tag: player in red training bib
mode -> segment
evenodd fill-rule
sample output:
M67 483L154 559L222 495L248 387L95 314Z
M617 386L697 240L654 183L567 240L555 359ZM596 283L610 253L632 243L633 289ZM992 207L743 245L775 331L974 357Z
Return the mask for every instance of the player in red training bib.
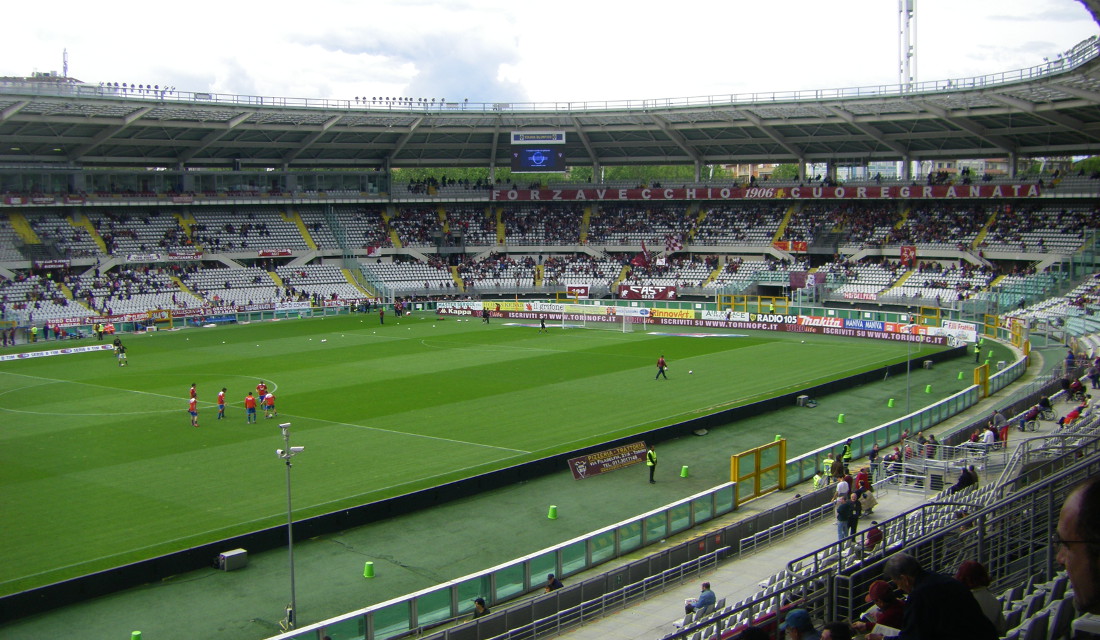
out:
M223 387L221 391L217 395L217 404L218 410L217 419L223 419L225 410L225 400L226 388Z
M263 399L266 395L268 391L268 388L264 381L260 380L256 388L256 398Z
M264 398L265 418L271 418L278 415L275 406L275 398L274 394L269 392Z
M250 391L244 401L246 412L246 423L256 423L256 399Z
M194 383L193 382L190 388L190 398L194 399L197 398L196 384Z
M197 400L194 396L189 399L189 413L191 417L191 422L193 427L199 427L198 419L197 404Z

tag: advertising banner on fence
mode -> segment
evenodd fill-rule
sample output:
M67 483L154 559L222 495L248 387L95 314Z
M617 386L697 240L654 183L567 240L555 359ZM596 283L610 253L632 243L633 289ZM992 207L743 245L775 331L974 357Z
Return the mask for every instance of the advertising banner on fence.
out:
M52 259L54 260L32 261L32 268L37 269L59 269L71 267L71 261L66 259Z
M649 316L647 331L657 330L661 326L676 327L680 330L687 327L772 331L819 334L925 344L939 346L957 346L958 340L937 328L888 322L877 323L869 322L863 328L842 319L830 317L728 312L730 320L726 320L727 312L703 311L701 319L695 319L693 310L653 309L618 307L618 314L606 313L616 308L591 305L540 305L535 304L532 309L545 309L515 312L501 311L496 317L530 320L543 316L550 318L560 318L561 308L550 311L546 307L563 307L568 320L580 320L584 316L616 315ZM438 312L442 315L472 315L469 310L441 305Z
M141 254L127 254L126 261L130 263L157 262L161 260L161 255L157 253L145 253Z
M665 287L634 285L620 285L618 293L620 299L641 300L674 300L676 297L676 287Z
M292 255L291 251L287 249L274 249L270 250L261 250L257 252L258 257L283 257Z
M966 198L1034 198L1040 195L1040 188L1034 184L1011 185L862 186L749 187L647 188L531 189L492 190L490 198L494 201L567 201L571 202L649 200L663 201L676 200L799 199L811 200L828 199L943 199Z
M285 302L278 302L274 304L274 308L279 311L288 310L294 310L309 309L312 304L308 301L289 301Z
M176 260L201 260L204 252L196 250L197 251L170 251L168 254L169 258Z
M646 451L646 446L644 442L637 442L615 448L575 458L569 459L568 464L574 478L578 480L616 470L645 461Z
M66 355L99 351L113 351L113 345L107 344L96 345L40 351L36 351L8 354L0 355L0 362L25 359ZM644 444L643 446L643 456L644 454Z
M842 293L845 299L866 300L877 300L877 293L871 292L859 292L850 291Z

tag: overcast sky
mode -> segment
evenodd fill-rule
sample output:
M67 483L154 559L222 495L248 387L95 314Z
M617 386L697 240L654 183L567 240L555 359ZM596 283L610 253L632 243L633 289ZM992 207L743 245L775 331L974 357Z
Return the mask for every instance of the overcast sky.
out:
M180 90L274 96L347 99L378 96L434 97L475 102L586 101L656 98L894 84L898 76L898 0L682 0L670 2L600 0L541 2L518 0L336 0L244 2L211 1L132 3L63 0L58 2L7 2L4 7L4 32L0 40L0 77L62 70L62 49L69 49L69 76L94 84L104 81L177 86ZM937 80L1000 72L1037 65L1098 32L1097 24L1078 0L917 0L917 80Z

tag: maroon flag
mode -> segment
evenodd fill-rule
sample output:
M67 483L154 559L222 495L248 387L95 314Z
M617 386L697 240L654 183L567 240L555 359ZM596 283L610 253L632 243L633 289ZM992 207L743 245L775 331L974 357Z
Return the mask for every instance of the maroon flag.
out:
M915 263L916 251L916 246L902 246L900 249L900 261L903 267L909 268Z
M649 256L644 239L642 242L642 251L631 260L631 264L636 267L648 267L650 263Z

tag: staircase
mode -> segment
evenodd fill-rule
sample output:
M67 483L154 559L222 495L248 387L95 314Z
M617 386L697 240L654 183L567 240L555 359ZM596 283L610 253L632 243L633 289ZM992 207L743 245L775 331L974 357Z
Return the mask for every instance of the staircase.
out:
M591 205L586 205L583 210L581 225L579 233L579 243L582 245L586 245L588 241L588 231L590 227L592 212Z
M13 229L24 243L29 245L34 244L40 244L41 240L37 235L24 215L15 211L10 211L8 214L9 221Z
M86 230L101 252L105 254L108 253L105 242L87 216L76 212L72 217L67 219L70 225L74 227Z
M610 289L613 295L618 291L618 287L625 281L630 272L630 265L624 265L615 281L610 285Z
M692 226L688 233L687 240L693 244L695 237L697 230L701 227L705 220L707 215L707 210L694 202L691 206L697 207L697 214L695 222Z
M402 244L399 236L396 230L390 225L390 221L396 216L393 205L387 205L382 212L382 217L394 248L402 248Z
M794 203L788 207L772 239L773 243L781 240L793 214L800 210L801 206L801 203Z
M976 235L975 238L971 244L971 249L976 250L980 247L988 234L989 230L996 220L998 216L998 211L995 209L986 222Z
M895 283L883 291L883 293L896 289L902 286L906 280L916 273L916 269L910 269L903 274Z
M319 249L312 237L299 214L295 211L288 210L281 215L285 220L294 223L306 244L309 249L315 251Z
M347 282L353 285L367 297L378 297L377 293L369 290L363 284L356 280L352 271L346 268L342 268L341 271Z
M705 287L709 284L717 280L723 271L725 265L720 263L709 275L704 281L701 286Z
M463 281L458 271L457 267L453 266L450 269L452 278L456 285L456 288L460 291L466 291L465 286Z
M503 209L498 207L495 211L496 234L497 238L497 245L503 245L506 243L506 227L503 218ZM489 211L489 215L493 215L492 212L493 211L490 207Z

